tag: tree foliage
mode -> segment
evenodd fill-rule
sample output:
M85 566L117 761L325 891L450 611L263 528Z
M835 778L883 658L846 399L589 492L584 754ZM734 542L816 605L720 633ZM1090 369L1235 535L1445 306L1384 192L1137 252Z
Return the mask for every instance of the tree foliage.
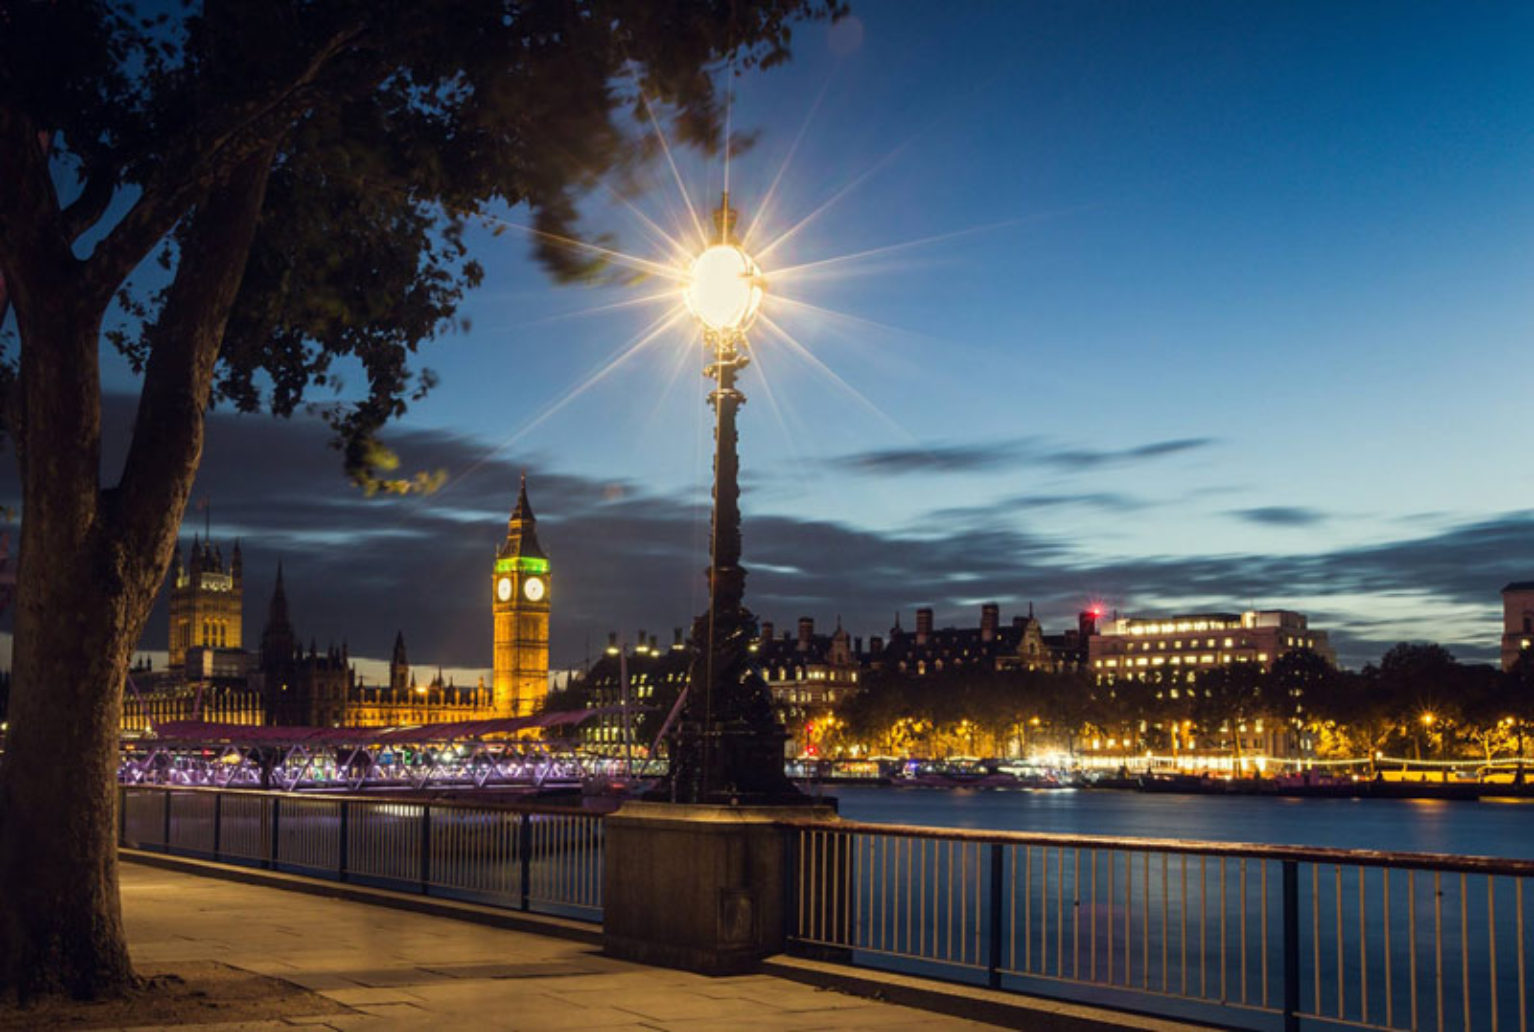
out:
M711 149L721 144L723 106L715 75L722 67L770 67L786 59L795 18L834 13L835 0L758 0L748 3L618 0L546 0L540 3L345 0L319 5L292 2L210 8L207 12L141 14L133 3L19 3L0 13L0 70L12 143L47 133L60 202L55 233L69 246L105 233L87 264L93 302L115 292L123 314L107 335L140 373L148 370L158 339L176 328L164 275L129 275L156 247L165 273L177 274L198 203L252 156L269 165L261 211L218 358L215 395L243 410L291 414L310 388L346 389L346 400L327 408L352 475L367 484L379 481L378 430L435 382L429 372L409 368L416 347L451 325L456 304L484 275L464 245L465 228L480 213L527 205L539 258L558 278L575 279L601 271L601 259L578 245L578 198L604 180L624 183L654 145L648 126L657 112L680 141ZM365 392L342 379L347 365L360 369Z

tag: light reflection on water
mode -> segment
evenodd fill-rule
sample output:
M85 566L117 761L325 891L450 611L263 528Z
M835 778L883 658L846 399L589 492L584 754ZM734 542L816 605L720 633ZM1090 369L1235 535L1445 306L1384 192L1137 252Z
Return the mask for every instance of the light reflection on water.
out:
M1182 839L1480 855L1534 860L1534 807L1522 802L1303 798L1161 794L1106 790L1006 791L961 789L945 790L840 786L826 791L839 799L841 816L854 820L954 828Z

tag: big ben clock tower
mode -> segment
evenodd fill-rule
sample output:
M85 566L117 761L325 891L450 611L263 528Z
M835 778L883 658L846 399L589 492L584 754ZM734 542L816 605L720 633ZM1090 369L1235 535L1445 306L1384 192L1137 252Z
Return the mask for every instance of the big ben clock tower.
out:
M550 598L549 562L536 539L536 521L527 497L525 472L520 483L516 505L509 519L506 538L497 551L491 585L494 626L493 705L496 717L531 716L541 705L547 693Z

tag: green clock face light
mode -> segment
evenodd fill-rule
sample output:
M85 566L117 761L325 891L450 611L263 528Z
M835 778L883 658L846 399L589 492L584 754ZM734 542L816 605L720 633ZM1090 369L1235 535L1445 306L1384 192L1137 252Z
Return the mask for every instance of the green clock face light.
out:
M537 602L544 597L546 589L545 583L540 577L530 576L523 582L523 592L527 600Z
M544 575L548 573L549 563L547 559L534 557L513 557L497 559L495 566L496 573L509 573L518 572L537 575Z

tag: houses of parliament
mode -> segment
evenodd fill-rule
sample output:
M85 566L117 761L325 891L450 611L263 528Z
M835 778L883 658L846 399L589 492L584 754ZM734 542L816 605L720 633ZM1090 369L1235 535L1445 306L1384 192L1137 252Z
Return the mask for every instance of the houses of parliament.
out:
M411 671L403 633L397 633L388 667L388 684L366 684L358 677L346 644L319 651L312 639L306 650L291 618L281 562L257 649L245 649L243 628L244 562L237 542L227 561L213 541L195 538L184 557L179 547L170 573L168 664L162 671L138 664L130 673L124 696L123 731L141 734L164 722L190 720L230 723L330 727L395 726L528 716L539 710L547 693L551 594L550 560L539 543L524 476L502 541L491 560L489 604L493 626L492 680L469 686L444 683L440 675L424 684Z

